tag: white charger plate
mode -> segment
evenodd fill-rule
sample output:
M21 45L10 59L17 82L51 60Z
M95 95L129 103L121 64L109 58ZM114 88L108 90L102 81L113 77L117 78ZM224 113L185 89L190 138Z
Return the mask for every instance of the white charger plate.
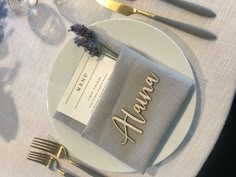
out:
M57 57L49 77L48 86L48 93L47 97L50 119L61 141L69 150L72 155L86 163L96 168L116 172L133 172L134 170L97 146L88 141L80 136L80 134L60 121L52 117L60 100L78 64L80 58L83 52L83 49L78 47L74 44L72 39L66 44ZM193 72L187 59L176 43L163 32L147 24L133 20L117 19L119 20L108 20L96 23L94 25L104 30L109 35L115 39L142 51L152 57L187 76L195 80L194 77ZM194 93L186 109L178 123L174 129L154 163L157 164L161 162L172 154L182 142L187 134L193 121L196 105L196 93Z

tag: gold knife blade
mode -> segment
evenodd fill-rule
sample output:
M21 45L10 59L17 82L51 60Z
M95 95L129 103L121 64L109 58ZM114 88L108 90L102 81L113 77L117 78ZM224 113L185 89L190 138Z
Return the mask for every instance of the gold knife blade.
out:
M207 30L188 24L173 20L157 15L147 12L137 9L121 3L111 0L97 0L95 1L106 8L124 15L127 16L134 14L140 14L148 17L163 23L167 25L171 26L186 32L193 35L203 38L212 40L217 38L215 34Z
M134 8L123 4L121 3L116 2L111 0L96 0L96 2L109 9L113 11L117 12L126 16L132 15L132 14L136 13L137 9Z

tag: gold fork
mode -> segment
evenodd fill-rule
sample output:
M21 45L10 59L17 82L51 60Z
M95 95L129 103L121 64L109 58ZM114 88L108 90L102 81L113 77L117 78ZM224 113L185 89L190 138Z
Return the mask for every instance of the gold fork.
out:
M41 150L53 155L59 159L65 159L72 164L82 170L93 176L100 177L106 177L102 174L97 172L96 171L81 164L79 164L70 158L69 154L66 148L66 147L61 144L48 140L40 138L34 137L33 141L32 142L31 147Z
M27 159L43 165L50 169L50 170L59 172L62 175L66 177L76 177L74 176L73 175L68 173L61 169L59 163L56 158L53 157L48 154L41 153L37 152L30 151L30 153L28 155Z

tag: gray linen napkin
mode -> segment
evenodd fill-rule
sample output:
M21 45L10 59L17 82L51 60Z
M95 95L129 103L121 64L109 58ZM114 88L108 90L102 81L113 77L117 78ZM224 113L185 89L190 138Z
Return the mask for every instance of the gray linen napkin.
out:
M180 73L170 68L148 58L142 55L138 52L127 47L107 36L96 28L93 28L98 35L98 40L114 51L119 54L116 64L108 85L93 114L87 126L81 124L56 111L54 116L66 123L73 128L80 132L83 137L91 141L111 154L120 160L133 168L139 172L144 173L148 167L152 165L155 156L160 149L167 131L190 92L193 87L193 81ZM143 119L146 122L143 124ZM125 138L124 134L128 135ZM120 144L126 142L125 144Z
M139 172L144 173L148 167L152 165L153 161L153 156L158 150L158 146L161 142L173 120L176 116L183 103L187 97L193 85L193 81L179 73L167 67L149 59L129 48L125 47L121 51L116 63L114 70L109 83L101 99L88 124L82 132L82 136L86 138L102 148L123 162L135 169ZM150 92L144 92L143 88L148 87ZM149 77L149 81L145 80ZM145 120L145 124L141 123ZM136 110L134 107L136 104ZM120 144L126 142L126 144Z

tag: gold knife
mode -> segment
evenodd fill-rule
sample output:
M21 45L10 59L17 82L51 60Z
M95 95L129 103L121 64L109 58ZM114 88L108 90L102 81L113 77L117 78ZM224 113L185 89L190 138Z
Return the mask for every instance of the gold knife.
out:
M215 34L209 31L196 26L173 20L160 16L147 12L140 10L112 0L96 0L96 2L107 8L111 10L127 16L134 14L140 14L148 17L163 23L167 25L171 26L186 32L193 35L206 39L208 39L212 40L217 38Z

